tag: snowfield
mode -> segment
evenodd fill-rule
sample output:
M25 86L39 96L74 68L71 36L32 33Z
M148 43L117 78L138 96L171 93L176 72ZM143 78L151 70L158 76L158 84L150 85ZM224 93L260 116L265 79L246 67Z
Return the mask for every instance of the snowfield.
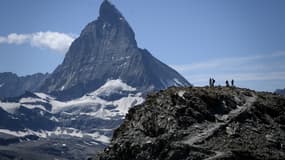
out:
M33 109L37 108L47 112L53 113L57 113L72 110L76 110L76 114L83 108L89 108L93 110L93 112L89 112L85 113L80 111L80 114L85 114L92 115L104 119L108 119L114 116L121 116L125 115L128 111L130 107L140 104L145 100L142 97L141 93L135 93L136 89L124 83L119 79L117 80L108 80L105 84L95 91L85 95L77 99L72 100L68 101L61 101L57 100L53 97L44 93L34 93L38 98L31 97L25 98L20 99L19 102L4 102L0 101L0 107L6 111L12 114L21 106L29 109ZM103 95L106 96L110 96L113 94L119 94L123 92L129 92L127 96L121 98L113 101L109 101L99 97ZM46 103L52 106L51 111L41 104ZM113 110L105 109L106 106L114 106Z
M144 100L141 93L136 92L136 88L130 86L119 80L109 80L103 85L98 89L79 98L68 101L60 101L56 99L56 98L44 93L34 93L35 96L22 98L15 102L0 101L0 107L5 111L15 116L19 113L16 112L22 107L32 110L36 110L39 111L39 115L43 116L47 113L53 115L48 119L57 123L69 121L71 122L78 119L78 117L83 118L81 117L87 116L86 121L92 117L91 119L100 119L104 121L109 121L117 118L123 119L127 113L130 108L136 105L141 104ZM83 131L73 128L61 126L52 131L42 130L33 131L33 130L27 128L27 129L19 131L12 131L4 128L0 129L0 133L3 133L19 137L22 137L28 135L35 135L44 138L50 136L56 136L67 135L75 137L84 137L88 136L100 142L105 143L109 143L109 138L101 133L88 130L83 132ZM114 94L116 98L112 100L103 97L112 97ZM112 131L113 128L104 128L107 130ZM102 127L94 128L95 129L100 129ZM60 115L64 115L63 117Z
M34 135L43 138L45 138L53 136L67 136L81 138L85 137L90 138L97 141L105 144L109 143L110 139L109 137L102 135L98 132L89 133L85 133L77 129L71 128L63 128L59 127L52 131L45 131L43 130L39 131L35 131L28 129L26 129L22 131L13 131L6 129L0 129L0 133L5 134L11 135L17 137L24 137L30 135Z

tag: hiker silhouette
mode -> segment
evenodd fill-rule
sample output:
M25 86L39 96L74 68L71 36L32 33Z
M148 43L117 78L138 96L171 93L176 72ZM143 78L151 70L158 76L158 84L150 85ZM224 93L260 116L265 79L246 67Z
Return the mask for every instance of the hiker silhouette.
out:
M229 87L229 81L227 79L226 81L225 84L226 82L226 87Z
M214 78L210 78L209 81L209 85L210 87L214 87L215 81L215 79Z

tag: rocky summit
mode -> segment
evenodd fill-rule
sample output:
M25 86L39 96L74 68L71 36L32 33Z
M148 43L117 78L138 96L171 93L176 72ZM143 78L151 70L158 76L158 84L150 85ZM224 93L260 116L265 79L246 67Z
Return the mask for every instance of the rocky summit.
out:
M90 23L84 28L79 37L72 44L62 64L57 67L56 69L40 88L41 91L55 95L64 98L70 98L79 97L86 93L93 91L101 86L109 79L119 79L131 86L138 88L139 91L146 92L152 90L164 89L170 86L189 86L190 84L178 73L154 57L145 49L138 48L134 32L122 14L109 1L105 0L100 7L100 13L98 19Z
M285 159L285 97L276 94L252 91L247 89L223 87L197 87L181 88L173 87L166 90L151 94L147 97L145 102L142 104L130 109L123 124L115 131L110 145L94 159L99 160L201 160L238 160L249 159L253 160L274 159Z

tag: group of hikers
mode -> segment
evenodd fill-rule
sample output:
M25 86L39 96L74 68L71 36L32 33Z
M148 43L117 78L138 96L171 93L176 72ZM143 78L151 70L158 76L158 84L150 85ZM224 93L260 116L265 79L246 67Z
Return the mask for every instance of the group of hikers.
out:
M214 87L215 86L215 82L216 82L214 78L210 78L209 81L209 85L210 87ZM225 83L226 83L226 87L230 87L230 85L228 80L226 80ZM232 78L231 82L231 86L234 87L234 81Z

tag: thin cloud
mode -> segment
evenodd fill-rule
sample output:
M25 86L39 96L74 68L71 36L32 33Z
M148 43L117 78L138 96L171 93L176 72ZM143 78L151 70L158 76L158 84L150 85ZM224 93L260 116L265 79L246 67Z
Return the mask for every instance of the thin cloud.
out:
M6 38L0 36L0 44L6 42Z
M245 66L250 68L249 64L250 65L256 65L252 63L251 62L259 60L263 60L269 58L274 58L283 57L285 56L285 52L276 52L271 54L265 55L259 55L240 57L234 57L215 59L209 60L202 62L188 64L170 65L178 71L181 72L189 72L198 70L202 70L216 68L224 68L237 66L241 67L245 67L244 64L247 64L247 66Z
M9 44L19 44L17 45L25 43L30 37L30 35L21 34L11 33L13 34L9 34L6 39L4 36L3 38L7 40L5 41Z
M7 36L0 36L0 44L13 44L17 45L28 44L32 46L33 47L42 48L46 48L56 52L62 53L66 53L66 52L75 38L75 36L70 34L55 32L48 31L46 32L39 32L28 34L22 34L12 33Z
M281 81L285 80L285 71L284 73L285 65L284 61L285 57L285 52L274 52L276 53L239 57L230 57L215 59L206 60L202 62L198 62L190 64L172 65L173 69L174 68L188 79L192 84L197 85L207 85L208 83L209 77L214 77L218 84L224 84L225 80L229 80L233 79L241 83L247 84L247 82L252 81L251 84L260 81L266 81L270 82L277 81Z

